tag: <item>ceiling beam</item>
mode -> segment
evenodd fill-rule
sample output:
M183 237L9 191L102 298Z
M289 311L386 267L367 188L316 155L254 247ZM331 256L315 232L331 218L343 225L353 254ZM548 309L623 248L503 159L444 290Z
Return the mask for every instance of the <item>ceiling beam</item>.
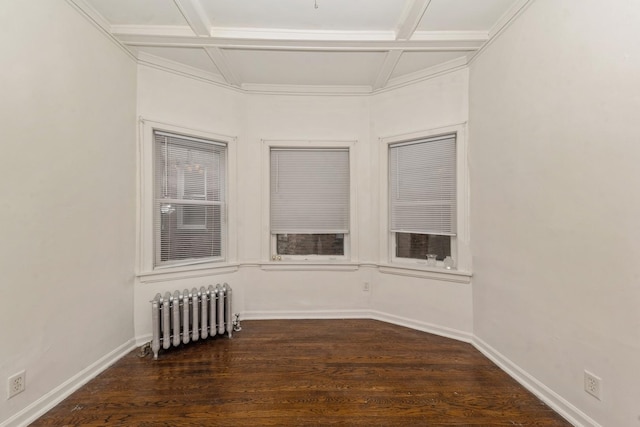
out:
M408 4L397 27L396 34L396 40L410 40L421 20L431 1L432 0L411 0Z
M431 1L432 0L409 0L404 10L395 32L395 37L396 41L406 41L411 40L421 20ZM400 49L388 51L385 60L380 69L373 86L373 90L381 89L386 85L394 71L404 51Z
M275 50L294 51L339 51L354 52L402 50L409 51L476 51L489 39L486 32L467 32L445 33L431 32L416 40L285 40L263 39L203 37L189 37L165 35L130 34L115 34L116 38L126 45L133 46L178 47L215 47L229 49Z
M256 28L238 28L230 27L220 28L212 28L211 36L219 38L228 38L232 39L237 38L257 39L280 40L366 40L395 40L395 31L391 30L375 30L371 31L349 30L340 30L288 29Z
M174 0L174 2L184 17L196 36L210 36L212 26L207 15L202 6L199 0Z
M373 85L373 89L376 90L382 88L386 85L394 70L403 52L402 50L390 50L387 54L383 63L378 73L378 75Z
M226 59L223 52L220 48L216 47L206 47L205 51L211 60L218 69L225 80L229 85L240 87L240 81L233 72L231 67Z

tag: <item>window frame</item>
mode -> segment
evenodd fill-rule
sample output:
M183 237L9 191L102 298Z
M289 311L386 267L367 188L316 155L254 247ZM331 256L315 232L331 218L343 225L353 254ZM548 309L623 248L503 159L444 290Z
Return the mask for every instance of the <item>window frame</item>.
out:
M427 266L427 261L425 258L424 260L415 258L401 257L396 257L397 249L397 244L395 236L396 232L389 232L390 248L390 255L391 263L396 264L401 263L412 264L416 264L420 266ZM457 250L458 242L457 235L453 236L449 236L451 239L450 245L451 249L451 256L454 260L454 262L457 261ZM444 268L444 263L441 259L436 262L436 268Z
M379 150L380 160L380 198L381 204L380 217L380 243L379 254L381 263L396 267L403 267L420 270L445 272L471 272L471 261L469 239L469 195L468 148L466 126L466 122L462 123L432 128L420 131L380 138ZM390 213L391 205L389 199L390 172L389 167L389 150L392 145L423 139L427 139L447 135L455 135L456 141L456 199L457 209L456 213L457 229L456 235L451 237L451 253L455 266L453 270L446 270L442 261L438 261L435 267L427 266L427 260L400 257L396 257L396 234L390 230Z
M236 138L204 130L194 129L165 122L146 119L141 117L139 121L138 184L139 189L137 250L138 256L138 277L147 276L155 272L168 273L187 274L194 269L226 267L236 259L236 231L235 208L236 183L229 179L235 176L236 166ZM221 256L172 262L165 264L156 265L157 235L154 225L154 205L155 201L154 174L154 135L156 131L204 140L226 145L226 165L225 188L226 199L222 207L224 213L221 228ZM181 224L183 229L194 229L189 225Z
M271 242L271 261L326 261L324 260L333 261L345 261L350 259L349 254L350 237L349 237L350 233L345 233L343 239L344 251L344 255L283 255L277 254L277 234L272 233L269 229ZM312 234L320 234L318 233L309 233ZM298 234L305 234L303 233L295 233Z
M204 224L184 224L184 210L182 206L177 206L177 227L181 230L201 230L206 229L207 214L205 208ZM185 191L185 183L184 170L180 169L178 173L177 180L178 192L179 200L183 198ZM206 198L207 188L207 172L206 168L203 172L204 189L204 193L193 200L203 200ZM211 205L221 205L221 202L212 202Z
M263 195L262 202L263 210L262 215L264 228L262 246L262 257L264 262L322 263L350 262L357 258L357 240L353 237L357 234L356 211L356 155L356 140L262 140L262 171ZM277 235L271 232L270 210L271 204L270 176L271 170L271 149L310 149L338 149L347 150L349 159L349 230L344 235L344 255L277 255Z

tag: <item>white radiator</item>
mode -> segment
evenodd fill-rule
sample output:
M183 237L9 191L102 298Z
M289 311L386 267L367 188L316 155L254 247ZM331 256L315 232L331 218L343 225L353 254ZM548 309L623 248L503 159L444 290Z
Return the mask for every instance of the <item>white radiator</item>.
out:
M190 292L186 289L181 293L176 290L172 295L169 291L163 296L158 293L152 301L152 324L153 334L151 343L154 359L158 359L158 353L161 347L165 349L212 336L226 334L231 338L234 324L231 319L231 287L226 283L222 285L210 286L206 289L202 286L199 291L194 287Z

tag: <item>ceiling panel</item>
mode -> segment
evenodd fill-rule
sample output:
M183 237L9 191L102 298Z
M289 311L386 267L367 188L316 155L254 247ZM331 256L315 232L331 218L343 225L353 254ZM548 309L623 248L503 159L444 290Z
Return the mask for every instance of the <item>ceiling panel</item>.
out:
M140 52L140 59L162 68L184 72L205 79L212 76L192 70L201 70L214 74L213 81L220 82L219 76L232 86L270 85L367 86L350 89L358 91L377 90L400 81L403 75L409 79L423 76L419 72L449 62L448 67L454 69L462 63L454 60L480 48L496 24L505 24L516 11L514 5L524 0L69 0L81 8L87 8L86 15L99 22L119 40L134 52ZM192 30L176 4L179 4L193 26ZM402 34L396 39L394 31L400 29ZM411 34L416 24L419 34Z
M282 51L225 50L225 56L243 83L256 84L319 85L372 85L385 58L385 52L318 52Z
M465 56L469 52L459 51L457 52L404 52L402 55L391 76L393 78L427 69L446 62Z
M342 0L290 0L268 1L242 0L210 0L201 2L211 22L214 27L247 28L284 29L361 31L392 30L397 26L405 4L405 0Z
M203 48L183 48L161 47L138 47L137 51L147 53L158 57L163 58L199 69L217 74L220 74L219 70L211 60Z
M432 0L429 5L417 29L419 31L489 31L499 18L515 4L517 0Z
M188 25L186 21L173 1L174 0L85 0L91 5L111 24L116 25Z

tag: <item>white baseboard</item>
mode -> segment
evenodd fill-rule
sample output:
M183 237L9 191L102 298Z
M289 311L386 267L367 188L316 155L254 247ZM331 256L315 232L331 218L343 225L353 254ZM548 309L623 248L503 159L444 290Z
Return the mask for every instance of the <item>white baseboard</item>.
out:
M366 319L370 318L370 310L362 309L356 309L352 310L320 310L298 311L247 311L240 314L240 321L247 320L266 320L289 319Z
M51 409L67 397L128 353L135 347L133 340L130 340L120 346L104 356L66 381L0 424L0 427L21 427L26 426L31 423Z
M555 411L576 427L603 427L541 382L529 374L521 368L481 339L474 335L472 344L482 353L509 375L524 387L535 395Z
M152 340L152 334L144 334L146 335L139 336L135 338L135 345L136 347L140 347L147 343L151 342Z
M433 324L371 310L363 309L355 309L353 310L289 311L248 311L241 314L240 320L298 319L370 319L377 320L445 337L469 343L472 343L472 334L454 329L440 326Z
M473 335L470 333L451 328L440 326L426 322L419 321L372 310L369 318L386 322L398 325L444 337L449 338L468 343L472 343Z
M354 309L350 310L315 310L303 311L279 310L269 311L265 310L257 311L247 311L240 313L240 323L244 320L267 320L290 319L369 319L378 320L445 337L468 343L472 343L473 335L470 333L429 323L366 309ZM145 334L135 338L135 345L139 347L152 340L152 334Z

